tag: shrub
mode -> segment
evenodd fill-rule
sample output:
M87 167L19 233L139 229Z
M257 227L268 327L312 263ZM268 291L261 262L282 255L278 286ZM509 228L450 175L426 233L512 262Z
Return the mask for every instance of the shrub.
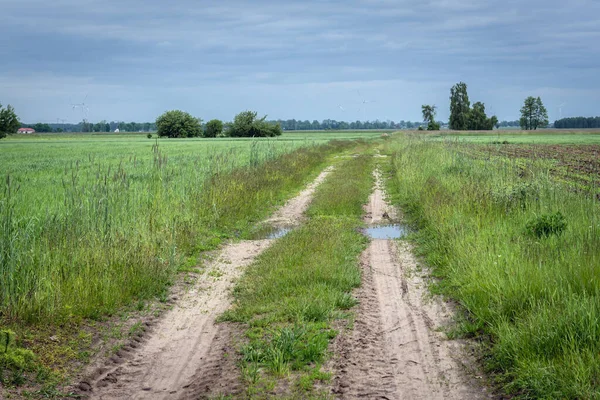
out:
M152 134L150 133L148 133L147 137L148 139L152 139Z
M200 120L191 116L190 114L179 110L173 110L171 111L167 111L157 118L156 122L157 128L157 132L159 136L166 136L172 138L199 137L202 132Z
M12 384L23 384L22 376L22 372L32 370L35 365L35 355L29 350L16 347L15 333L10 330L2 330L0 333L0 383L7 381L4 372L13 370L13 377Z
M206 129L204 133L204 137L213 138L218 137L216 136L222 135L221 134L223 130L223 122L217 119L213 119L206 124Z
M554 234L558 236L565 230L567 223L561 212L557 212L553 214L545 214L538 217L534 218L527 223L526 227L528 234L539 238L543 237L547 237Z
M244 111L235 116L233 123L228 132L230 137L269 137L280 136L282 132L280 124L271 124L266 121L267 115L261 118L257 118L257 112L249 111Z

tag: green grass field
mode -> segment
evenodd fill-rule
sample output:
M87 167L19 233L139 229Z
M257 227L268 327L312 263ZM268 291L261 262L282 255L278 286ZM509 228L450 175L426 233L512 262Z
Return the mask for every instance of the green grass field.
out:
M59 359L75 359L78 322L95 321L151 299L164 298L178 273L197 266L199 253L216 248L224 239L248 237L259 222L313 179L324 166L337 162L337 169L318 189L307 213L308 222L279 240L250 266L236 288L233 308L222 318L240 323L245 334L241 366L249 394L265 394L283 375L301 398L319 388L330 376L322 370L336 317L345 318L353 302L349 291L359 283L356 262L365 240L357 231L372 181L373 156L370 140L382 137L380 132L293 132L274 139L149 139L144 135L46 135L11 137L0 142L0 334L0 340L10 339L3 329L6 325L22 336L50 367ZM600 134L592 132L495 132L483 133L399 133L379 143L381 153L391 156L376 161L386 173L388 194L416 228L412 240L439 280L434 288L459 304L458 327L449 334L477 339L483 348L480 359L499 391L520 398L600 398L600 206L596 196L597 150ZM33 355L13 344L12 353L0 353L0 364L16 370L14 377L0 376L0 383L16 384L46 371L33 366ZM42 352L54 346L39 327L66 326L64 348ZM332 158L349 152L363 156ZM358 145L356 139L368 139L368 145ZM592 179L585 185L580 181L583 175ZM280 347L284 339L294 346ZM508 140L509 145L488 145Z
M434 269L439 281L438 290L455 299L463 310L459 333L468 337L477 337L484 345L483 362L502 391L524 398L598 399L600 394L600 206L595 194L585 191L576 191L552 176L553 163L546 159L519 160L507 157L473 157L462 149L460 143L451 145L426 136L409 135L387 143L387 152L392 155L391 178L388 184L391 195L418 228L415 238L419 251ZM573 140L585 141L593 135L573 135ZM535 135L547 142L555 137L547 135Z
M225 237L241 234L306 181L329 154L343 148L344 144L326 145L330 140L351 137L354 133L283 135L275 139L216 139L152 140L142 135L42 135L27 137L14 136L0 142L0 159L3 170L0 194L1 254L0 312L10 319L37 321L78 317L97 317L137 298L145 298L164 290L179 265L199 251L215 247ZM375 137L376 133L368 133L365 137Z

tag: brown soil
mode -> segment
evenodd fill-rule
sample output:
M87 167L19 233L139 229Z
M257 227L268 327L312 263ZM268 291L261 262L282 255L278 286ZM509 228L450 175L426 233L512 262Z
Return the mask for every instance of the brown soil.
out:
M586 184L591 186L600 187L600 145L557 145L537 144L517 145L510 144L499 146L492 146L470 145L469 152L479 157L483 157L492 154L500 155L512 158L537 159L547 159L556 161L555 167L550 171L554 174L566 180Z
M372 240L370 245L360 258L363 271L363 283L357 294L360 301L353 329L339 336L334 345L333 371L334 375L332 392L340 399L366 398L371 399L476 399L489 397L482 385L467 370L473 364L462 342L448 340L440 330L448 324L452 315L451 308L439 298L428 295L427 285L428 275L427 270L420 268L409 244L392 240ZM378 175L377 184L366 210L365 222L376 225L389 217L395 218L394 210L385 202L380 180Z
M78 387L82 394L94 399L152 399L201 398L220 392L226 387L229 393L241 385L238 371L233 361L227 361L227 355L236 354L232 347L235 331L229 324L216 324L216 318L230 306L229 293L235 281L252 261L271 244L274 240L258 240L227 244L207 269L206 277L201 279L188 292L175 294L173 308L164 314L160 320L146 323L145 330L114 356L107 360L102 360L91 367ZM297 225L301 220L304 212L310 202L316 186L323 181L332 168L328 168L321 173L313 183L279 210L266 222L272 224Z

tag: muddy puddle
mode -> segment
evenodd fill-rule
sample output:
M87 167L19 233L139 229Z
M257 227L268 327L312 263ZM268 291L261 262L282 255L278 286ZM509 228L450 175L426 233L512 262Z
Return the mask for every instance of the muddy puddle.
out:
M389 224L387 225L380 225L369 227L364 230L365 235L372 239L398 239L406 237L409 232L409 228L403 224Z
M263 226L258 230L251 235L251 240L276 239L280 238L286 235L294 229L290 226L281 226L277 227L273 226Z

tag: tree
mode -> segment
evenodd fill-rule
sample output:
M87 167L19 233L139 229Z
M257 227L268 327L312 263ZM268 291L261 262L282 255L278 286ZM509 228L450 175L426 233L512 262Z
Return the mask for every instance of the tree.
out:
M266 121L266 116L257 119L257 112L251 111L243 111L235 116L234 120L229 130L228 129L229 136L236 137L272 137L281 135L282 131L280 124L271 124Z
M0 103L0 138L4 138L8 134L12 134L16 133L20 126L20 123L16 114L13 107L9 104L5 109Z
M165 136L172 138L199 137L202 133L201 122L199 119L195 118L188 113L178 110L172 110L164 113L156 119L157 131L158 135L162 137Z
M530 96L525 99L524 104L520 111L521 112L520 125L523 130L535 130L538 128L545 128L548 124L548 118L547 111L542 102L540 97L535 98Z
M460 82L451 88L450 105L450 109L449 128L455 130L467 130L469 121L470 103L467 91L467 86L465 82Z
M214 119L206 123L206 129L204 133L204 137L214 138L222 134L223 128L223 122L217 119Z
M475 102L469 114L469 121L468 130L493 130L496 125L497 125L498 121L496 115L488 118L485 111L485 107L484 103L480 102Z
M423 118L424 122L427 122L427 130L431 131L440 129L440 124L435 121L436 111L436 106L434 105L422 105L422 110Z

